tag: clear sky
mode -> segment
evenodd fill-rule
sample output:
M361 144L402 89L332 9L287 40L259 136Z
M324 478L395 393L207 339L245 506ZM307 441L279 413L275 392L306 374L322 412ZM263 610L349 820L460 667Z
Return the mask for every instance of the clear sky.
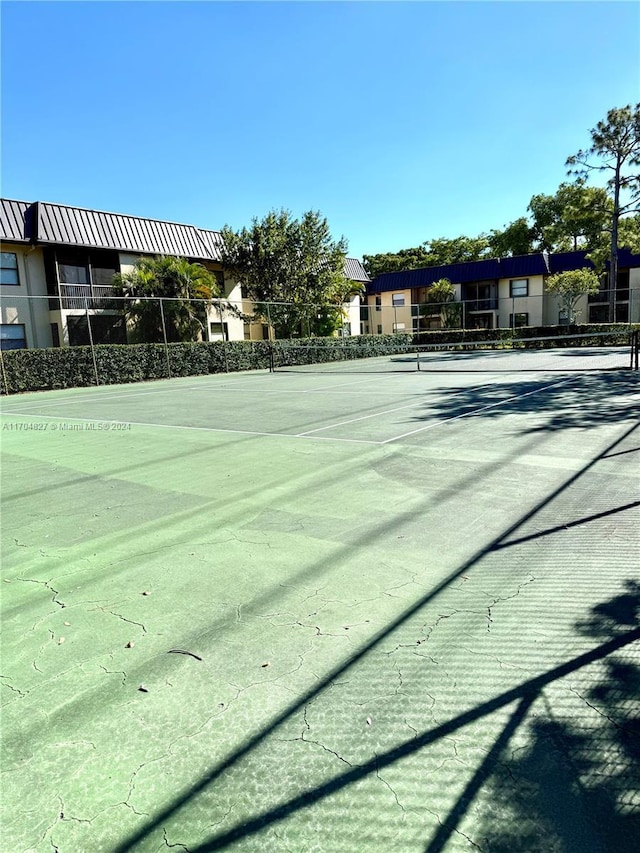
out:
M633 2L150 2L2 2L2 196L11 198L48 201L220 228L226 223L237 229L272 209L287 208L296 216L312 208L327 216L334 237L346 236L352 257L407 248L439 236L478 235L522 216L533 193L552 193L565 178L565 158L589 143L589 131L612 107L640 101L640 5Z

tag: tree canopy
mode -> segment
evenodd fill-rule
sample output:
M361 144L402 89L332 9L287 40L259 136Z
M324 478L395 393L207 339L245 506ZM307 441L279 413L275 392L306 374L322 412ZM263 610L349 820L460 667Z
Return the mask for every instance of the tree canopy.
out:
M553 194L535 194L530 200L526 213L500 229L493 229L476 237L439 238L426 241L419 246L394 252L364 256L364 267L373 279L382 273L498 257L528 254L537 251L557 252L583 250L599 271L609 262L610 288L616 280L618 247L626 247L640 253L640 105L610 110L606 119L591 130L591 146L568 158L567 163L573 182L563 182ZM587 186L587 178L596 175L605 176L605 186Z
M333 240L326 218L316 211L308 211L297 221L288 210L270 211L262 220L254 218L250 227L235 231L227 225L222 230L223 246L221 252L222 263L242 286L245 294L255 303L257 313L272 326L277 337L291 337L301 333L326 334L335 330L342 323L342 303L353 287L343 274L347 247L345 239Z
M118 295L128 297L125 313L131 324L133 337L142 342L162 342L166 330L166 339L171 342L187 341L201 339L205 327L207 302L220 294L215 276L201 264L190 262L183 258L169 256L145 257L138 258L132 271L116 274L113 281L114 289Z
M591 142L589 147L569 157L566 162L570 175L574 175L579 181L584 181L594 173L606 177L606 188L609 196L608 221L609 242L609 291L612 300L617 278L620 221L623 216L640 212L640 105L610 109L605 120L600 121L590 132Z

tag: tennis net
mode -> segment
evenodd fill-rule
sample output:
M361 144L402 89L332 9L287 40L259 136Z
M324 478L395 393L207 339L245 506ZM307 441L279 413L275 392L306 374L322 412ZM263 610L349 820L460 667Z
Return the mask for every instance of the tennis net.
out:
M638 332L623 332L617 331L533 337L514 337L483 341L454 341L425 344L415 344L405 339L385 343L384 348L378 347L368 339L361 341L356 337L342 340L296 342L272 341L270 355L272 371L392 373L403 372L509 372L517 371L564 372L628 369L638 369Z

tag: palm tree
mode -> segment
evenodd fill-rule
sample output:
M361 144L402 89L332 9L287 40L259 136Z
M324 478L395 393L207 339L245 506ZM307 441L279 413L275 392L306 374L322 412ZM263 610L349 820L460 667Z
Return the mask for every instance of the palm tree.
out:
M207 308L212 298L219 295L219 289L214 275L201 264L190 262L184 258L168 256L140 257L131 271L114 276L114 288L118 294L128 298L126 312L135 339L146 342L163 342L165 333L168 342L201 340L205 326Z

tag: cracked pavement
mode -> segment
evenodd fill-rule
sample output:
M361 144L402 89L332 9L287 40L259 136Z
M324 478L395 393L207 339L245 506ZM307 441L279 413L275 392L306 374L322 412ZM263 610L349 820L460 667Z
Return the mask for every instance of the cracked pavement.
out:
M470 417L392 445L294 442L293 438L135 428L128 432L3 433L2 731L2 848L13 853L115 853L170 850L322 853L504 851L631 851L640 836L640 633L638 430L629 419L573 418L569 428L544 428L556 415L540 398L538 413L506 407L501 415ZM297 397L260 396L264 377L203 377L201 394L195 380L175 380L174 409L191 407L193 417L249 423L262 400L270 417L321 425L331 414L330 376L324 395ZM11 410L63 400L70 418L90 401L99 417L102 389L78 389L11 399ZM248 395L232 395L234 410L209 411L223 382L245 382ZM398 379L398 400L423 392L425 376ZM637 396L637 387L616 382L612 392L618 410ZM117 416L125 421L137 404L124 389ZM381 429L402 431L404 413L388 416ZM163 416L150 393L148 422ZM376 390L369 385L360 405L371 406ZM375 425L370 418L362 427L369 438Z

